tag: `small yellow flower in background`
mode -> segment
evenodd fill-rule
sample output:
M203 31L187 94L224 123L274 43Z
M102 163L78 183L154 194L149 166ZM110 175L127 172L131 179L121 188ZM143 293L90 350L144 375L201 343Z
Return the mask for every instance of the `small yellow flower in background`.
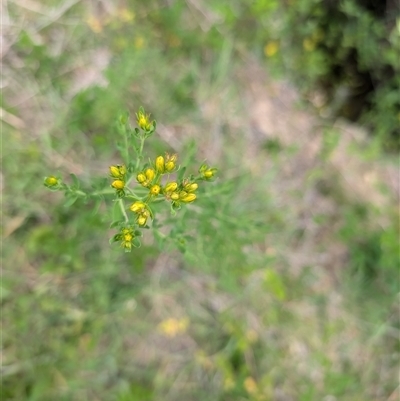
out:
M135 15L131 10L124 8L123 8L118 11L118 17L124 22L130 22L134 20L135 19Z
M140 36L139 36L135 38L134 42L134 46L136 49L140 49L144 47L144 38Z
M97 34L102 32L103 28L102 24L99 19L92 15L87 18L86 22L90 29L95 33L97 33Z
M166 336L171 338L184 333L186 332L189 325L189 319L187 318L175 319L177 318L169 318L167 319L162 321L158 326L159 331Z
M246 390L249 394L253 394L257 393L258 389L258 387L255 381L252 377L247 377L244 381L244 386Z
M53 188L59 185L59 180L54 176L48 176L50 177L46 177L44 181L44 185L49 188Z
M314 50L316 46L316 42L311 38L305 38L303 41L303 47L305 51L310 52Z
M271 57L275 55L278 52L279 48L279 43L276 41L270 41L265 45L264 49L264 53L267 57Z
M158 156L156 159L155 164L156 170L158 173L163 174L165 169L165 161L163 156Z
M114 188L118 190L122 190L125 186L125 182L121 180L117 179L118 180L114 180L111 185Z

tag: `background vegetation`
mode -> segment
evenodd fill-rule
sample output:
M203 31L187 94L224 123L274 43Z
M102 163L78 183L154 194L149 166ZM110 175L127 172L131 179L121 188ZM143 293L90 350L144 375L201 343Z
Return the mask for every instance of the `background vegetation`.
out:
M374 2L300 0L285 2L270 0L248 1L58 1L3 1L2 191L3 234L1 294L2 308L1 400L102 400L131 401L179 400L395 400L398 396L399 329L399 235L397 158L399 117L398 79L399 19L394 6L373 8ZM115 137L114 119L122 109L133 113L142 104L160 124L147 149L152 156L165 149L178 152L182 159L198 164L204 159L220 168L220 177L186 212L177 225L171 217L167 238L153 238L149 231L142 247L128 255L108 245L110 204L94 210L92 204L65 205L65 199L41 186L45 175L74 173L84 180L106 178L109 165L120 161L113 145ZM357 126L338 118L343 115L359 122Z

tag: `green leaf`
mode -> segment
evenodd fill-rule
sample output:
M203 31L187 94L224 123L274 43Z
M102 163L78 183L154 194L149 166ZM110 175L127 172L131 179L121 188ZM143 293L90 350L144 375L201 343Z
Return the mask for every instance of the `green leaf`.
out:
M76 189L79 189L80 185L80 182L75 174L71 173L70 174L71 179L72 177L73 184Z
M137 248L141 247L141 240L140 242L139 238L134 238L132 242L132 245Z
M114 228L118 226L124 221L121 220L117 220L119 221L114 221L110 224L109 228Z
M77 201L78 197L79 196L73 195L71 195L64 204L64 207L69 207L71 206Z

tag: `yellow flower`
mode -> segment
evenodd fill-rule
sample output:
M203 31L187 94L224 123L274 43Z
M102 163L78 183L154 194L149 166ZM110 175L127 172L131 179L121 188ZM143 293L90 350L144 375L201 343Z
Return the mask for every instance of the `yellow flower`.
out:
M159 185L155 184L157 185L153 185L150 189L150 193L154 196L157 196L160 192L161 189Z
M134 233L132 229L128 228L123 228L118 236L121 241L121 247L126 248L124 249L130 250L132 247L132 242L134 238Z
M102 32L103 28L102 24L99 19L92 15L88 17L86 21L87 24L94 33L98 33Z
M53 188L57 186L59 184L59 180L56 177L52 176L48 176L50 177L46 177L44 181L44 185L50 188L53 187Z
M255 380L251 377L247 377L244 381L244 386L246 390L249 394L255 394L258 390L257 384L256 384Z
M158 156L156 159L155 164L156 170L158 173L163 174L165 169L165 161L163 156Z
M112 184L110 185L114 188L118 190L122 190L125 186L125 182L122 180L117 179L119 180L114 180Z
M150 130L153 126L153 122L149 120L150 114L145 114L141 109L136 115L137 119L137 123L140 128L145 131L150 131Z
M189 319L185 318L178 319L174 318L170 318L163 321L158 325L158 329L159 329L161 333L168 337L174 337L180 334L181 334L185 333L189 325Z
M123 8L119 10L118 15L123 22L130 22L134 20L135 16L135 15L133 12L128 9L124 8Z
M264 53L267 57L271 57L275 55L278 52L279 48L279 43L276 41L271 41L267 43L264 48Z
M143 48L144 44L144 38L141 36L137 36L139 37L136 37L134 41L134 45L136 49L140 49Z

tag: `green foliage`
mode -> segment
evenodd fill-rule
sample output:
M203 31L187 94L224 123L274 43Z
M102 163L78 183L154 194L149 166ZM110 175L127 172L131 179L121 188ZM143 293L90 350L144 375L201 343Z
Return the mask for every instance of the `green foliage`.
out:
M308 53L303 47L304 38L317 38L318 18L327 18L322 2L305 0L293 2L288 10L282 1L270 0L219 2L172 2L167 3L130 1L107 8L88 9L83 1L64 9L59 1L40 2L47 12L37 13L9 4L11 18L22 14L24 28L14 35L16 52L9 58L19 92L35 88L33 100L11 96L7 82L2 108L26 123L4 123L3 159L4 181L3 271L1 284L3 360L0 398L7 401L34 400L90 401L263 400L278 398L318 400L331 396L347 401L362 401L389 398L397 384L398 321L395 297L399 290L398 215L394 210L374 211L366 198L356 205L340 190L340 177L329 163L340 141L340 133L330 128L324 129L319 161L302 187L293 189L291 179L278 183L299 151L272 137L259 145L267 152L248 155L252 126L244 104L244 86L231 74L248 49L260 54L268 43L268 67L301 77L307 88L329 76L331 64L322 40ZM179 152L181 168L176 175L178 182L192 173L190 166L203 166L202 173L210 170L203 160L209 158L221 168L218 182L198 187L196 201L172 215L163 203L152 202L152 231L145 230L140 248L133 247L127 254L107 242L125 216L110 184L120 178L126 183L162 155L167 147ZM127 158L124 134L138 134L122 120L109 124L125 107L132 109L142 103L163 123L145 145L149 159L140 157L140 143L129 137L131 155ZM93 67L91 51L105 48L111 53L109 66L101 73L107 84L83 86L70 92L79 80L80 67ZM305 217L310 206L295 214L310 193L313 181L336 212ZM389 89L382 85L381 116L370 114L371 122L385 115L385 125L377 124L383 137L395 122L391 109L396 106L393 80ZM347 258L333 267L341 269L332 285L331 273L319 265L326 259L326 250L337 237L347 250ZM360 7L350 9L347 1L341 13L354 15L345 30L349 48L366 46L360 30L356 29ZM362 68L370 69L376 52L372 47L361 54ZM380 25L363 16L359 28L371 23L375 37L383 34ZM336 45L337 25L327 26L330 50ZM384 62L393 65L394 53L386 47L384 39ZM105 166L113 166L112 177L105 177ZM319 236L324 229L332 234L327 240ZM365 157L357 147L353 157ZM349 55L337 52L342 63ZM124 175L122 163L132 169ZM376 151L367 161L380 156Z

